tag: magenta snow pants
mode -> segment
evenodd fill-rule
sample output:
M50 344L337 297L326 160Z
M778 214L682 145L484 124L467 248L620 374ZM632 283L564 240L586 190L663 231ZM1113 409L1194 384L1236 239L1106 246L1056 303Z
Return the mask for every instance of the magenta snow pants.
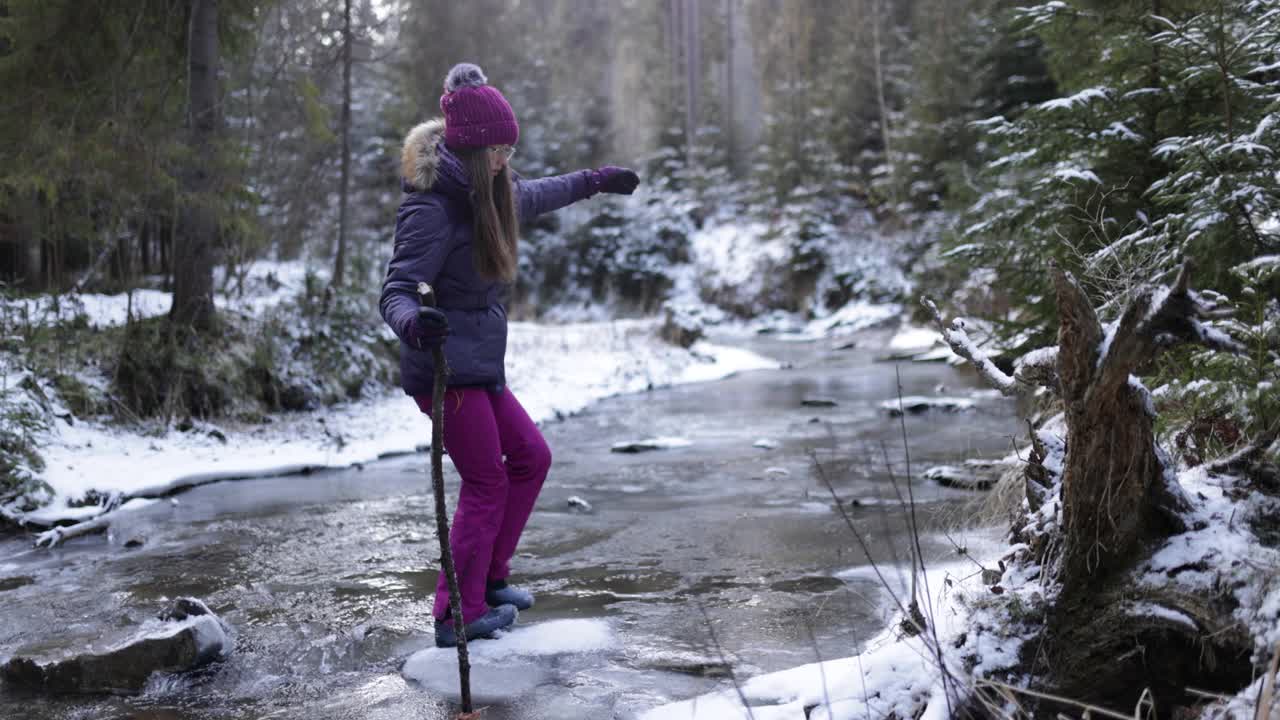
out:
M500 392L479 388L455 388L445 391L443 444L461 477L461 490L450 533L450 542L461 594L461 608L465 622L476 620L488 610L485 599L487 581L504 579L510 574L509 563L551 465L551 453L540 432L510 390L504 387ZM448 582L442 568L437 584L433 615L442 620L449 608ZM420 409L430 417L431 400L429 395L413 396Z

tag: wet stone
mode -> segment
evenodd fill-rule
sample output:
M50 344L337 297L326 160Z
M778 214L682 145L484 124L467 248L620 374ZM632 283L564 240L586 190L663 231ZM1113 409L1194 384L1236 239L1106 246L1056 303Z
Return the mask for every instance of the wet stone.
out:
M807 407L835 407L839 404L834 399L822 397L808 397L801 400L801 405Z
M921 414L933 411L952 412L961 412L974 409L975 404L972 400L965 398L908 396L889 400L880 403L880 408L888 412L890 416L896 417L902 415L904 411L909 414Z
M845 587L845 583L838 578L827 576L805 576L771 583L770 588L776 591L791 593L818 594L840 590Z
M29 656L20 652L0 666L0 676L5 682L31 690L56 695L79 694L135 694L141 692L154 673L181 673L201 667L225 656L230 651L229 627L200 601L193 598L180 598L160 613L161 619L149 621L120 637L100 638L98 642L86 643L81 639L69 640L66 647Z
M16 577L0 578L0 592L12 590L34 583L33 577L25 576L18 576Z
M935 482L942 486L970 490L986 490L991 488L996 481L996 474L990 464L982 465L966 464L961 466L949 465L943 465L931 467L922 474L924 478Z

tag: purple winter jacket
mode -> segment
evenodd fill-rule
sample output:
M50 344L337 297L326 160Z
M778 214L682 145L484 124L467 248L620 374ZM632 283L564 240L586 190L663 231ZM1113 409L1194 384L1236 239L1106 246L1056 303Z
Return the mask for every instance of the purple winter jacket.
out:
M444 120L433 120L417 126L407 136L402 155L402 183L405 193L397 214L394 250L383 285L380 304L381 316L400 338L401 383L407 395L430 395L433 385L434 365L430 351L417 349L405 340L419 306L417 283L426 281L435 291L437 305L449 320L450 333L443 347L450 371L447 386L485 386L498 388L505 385L504 357L506 348L508 284L483 279L474 267L472 246L473 224L468 176L460 161L443 145ZM516 179L515 188L519 217L523 221L591 196L586 170L570 174L534 180Z

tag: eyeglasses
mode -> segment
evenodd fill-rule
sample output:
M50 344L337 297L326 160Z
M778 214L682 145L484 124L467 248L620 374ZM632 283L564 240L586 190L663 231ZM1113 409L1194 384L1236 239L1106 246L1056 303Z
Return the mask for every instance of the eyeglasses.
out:
M516 147L512 145L496 145L494 146L488 146L487 149L489 153L500 156L508 160L516 153Z

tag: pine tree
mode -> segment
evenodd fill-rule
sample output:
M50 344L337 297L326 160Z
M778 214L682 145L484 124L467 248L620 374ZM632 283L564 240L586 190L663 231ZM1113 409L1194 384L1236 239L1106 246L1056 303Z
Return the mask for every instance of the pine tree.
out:
M1205 3L1192 0L1129 0L1119 3L1076 0L1044 3L1016 11L1021 26L1044 43L1051 72L1066 96L1040 103L1014 117L996 116L979 123L990 146L984 191L968 210L964 235L951 253L954 261L995 268L1001 287L1010 288L1027 312L1015 315L1007 330L1022 343L1042 343L1051 301L1042 267L1049 258L1078 273L1089 288L1107 301L1103 311L1115 312L1139 283L1166 278L1184 256L1206 265L1197 274L1208 287L1222 289L1223 269L1242 260L1234 250L1222 256L1174 231L1173 223L1190 205L1203 201L1226 212L1218 200L1183 198L1167 190L1176 182L1175 147L1188 147L1186 138L1203 137L1209 123L1221 125L1222 92L1202 82L1195 88L1180 87L1187 77L1203 77L1198 58L1170 51L1169 28L1199 21ZM1257 18L1256 3L1240 0L1225 4L1238 19Z

